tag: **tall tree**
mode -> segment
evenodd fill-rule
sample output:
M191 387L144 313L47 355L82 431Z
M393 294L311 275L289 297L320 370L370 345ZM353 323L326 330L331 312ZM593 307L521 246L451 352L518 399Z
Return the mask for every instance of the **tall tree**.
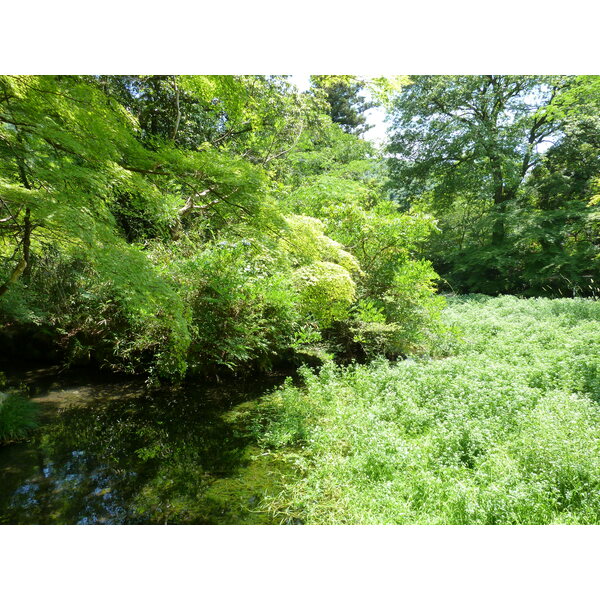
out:
M553 103L558 93L569 81L566 77L480 76L418 76L412 78L412 84L406 87L393 105L391 116L390 168L394 187L398 195L405 198L429 192L442 204L452 203L457 197L472 196L489 202L494 215L491 236L493 245L502 244L505 238L505 213L507 205L515 199L526 176L539 161L543 142L551 140L558 127L544 109Z
M561 293L598 294L598 269L600 265L600 208L597 195L600 171L600 77L596 76L577 77L549 111L549 115L560 127L560 139L546 154L527 181L526 192L530 202L521 236L529 240L530 253L526 258L530 283L538 291L549 291Z
M368 100L359 93L365 89L365 82L352 76L336 76L327 75L323 76L311 76L313 87L323 92L330 108L329 113L333 122L341 126L345 132L361 136L373 126L368 124L364 113L375 106L374 102Z

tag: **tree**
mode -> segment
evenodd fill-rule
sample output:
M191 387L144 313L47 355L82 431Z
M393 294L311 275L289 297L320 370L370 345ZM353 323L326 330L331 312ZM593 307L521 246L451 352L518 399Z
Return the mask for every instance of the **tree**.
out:
M178 206L171 195L165 208L163 188L149 180L150 173L162 180L166 174L186 173L190 166L172 153L157 154L144 148L137 139L135 123L121 106L103 93L94 82L84 77L59 77L8 76L0 78L0 276L2 280L2 317L9 322L40 324L89 337L98 346L113 346L107 355L126 357L146 352L161 339L163 347L161 368L165 374L183 372L187 333L182 304L166 280L156 272L138 247L127 244L121 235L112 210L118 193L124 191L143 198L146 214L156 227L167 231Z
M361 136L373 126L368 124L364 113L375 106L374 102L366 100L360 93L365 87L366 83L352 76L331 76L312 76L311 80L314 88L323 92L330 108L329 113L333 122L338 124L346 132Z
M351 315L337 324L337 341L358 356L386 355L393 357L412 351L430 352L439 333L438 322L443 299L435 295L437 275L428 261L418 261L415 256L435 227L434 218L417 212L402 214L394 203L388 200L383 190L386 174L380 155L372 144L342 131L335 124L315 140L305 140L289 161L293 166L288 180L289 188L285 202L289 210L316 218L325 226L324 233L340 243L358 262L360 269L356 276L356 301ZM300 246L306 249L310 245L304 240ZM344 287L339 281L340 291Z
M598 273L600 254L600 209L596 199L600 169L600 76L585 76L575 78L568 90L564 91L547 113L559 125L561 134L554 146L548 150L540 164L533 170L525 188L525 194L529 202L521 216L521 241L515 242L528 253L522 251L528 287L535 293L572 294L598 294Z
M412 84L406 87L396 100L391 113L392 125L390 166L394 190L404 199L430 192L437 201L448 204L458 197L468 195L490 202L494 212L491 242L498 245L506 238L504 213L508 204L515 199L526 176L539 161L543 142L548 141L557 130L557 126L544 109L551 105L560 89L567 83L567 79L558 77L490 76L420 76L412 78Z
M546 149L562 137L561 122L553 116L552 109L573 82L569 77L489 76L417 76L397 97L391 110L390 185L392 197L403 206L414 206L432 213L439 219L440 233L432 238L431 249L436 269L461 290L491 293L520 291L522 282L511 270L522 268L515 261L511 226L517 234L519 225L516 214L528 204L525 198L526 183L535 168L540 165Z
M398 334L395 355L407 348L405 327L418 332L430 329L420 316L421 301L404 293L422 283L423 299L433 294L431 269L416 269L410 259L414 247L430 230L431 220L401 216L379 196L382 173L374 147L332 122L322 98L312 93L299 93L284 76L152 76L0 76L0 318L5 326L0 336L24 339L29 332L43 330L71 361L91 359L118 371L143 372L153 377L178 378L188 371L206 373L216 369L267 368L277 358L291 355L309 342L326 341L334 353L343 352L333 332L361 323L355 305L381 290L388 293L389 319L396 313L403 326L390 324L388 334ZM395 82L372 80L383 99L395 87ZM369 240L360 238L361 227L370 228ZM368 277L361 269L359 262L370 268Z

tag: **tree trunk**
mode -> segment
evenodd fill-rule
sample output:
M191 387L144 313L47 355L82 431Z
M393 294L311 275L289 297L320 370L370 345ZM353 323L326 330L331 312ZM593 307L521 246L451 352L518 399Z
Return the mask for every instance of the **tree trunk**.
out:
M497 213L496 219L493 226L492 233L492 245L496 246L500 245L504 242L505 236L504 210L506 201L502 169L499 158L495 155L492 159L492 172L494 184L494 207Z
M16 267L11 274L8 280L4 284L0 285L0 297L6 293L11 285L19 279L25 269L27 265L26 261L23 259L21 259Z
M31 212L29 206L25 212L23 238L22 237L23 248L23 259L26 264L23 273L23 277L28 284L30 280L31 268L30 250L31 242L31 234L32 230L31 219Z
M31 269L31 262L30 255L32 226L31 217L31 211L28 206L25 211L21 242L23 247L23 254L21 259L7 280L0 287L0 296L4 295L10 286L16 282L22 275L28 283L30 279ZM31 190L32 188L27 176L23 158L17 155L16 160L20 178L23 185L26 189ZM21 135L17 131L19 141L23 142Z

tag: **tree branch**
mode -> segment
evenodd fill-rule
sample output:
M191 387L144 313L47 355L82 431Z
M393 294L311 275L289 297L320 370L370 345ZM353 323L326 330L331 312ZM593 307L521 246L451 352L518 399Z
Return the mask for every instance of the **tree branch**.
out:
M271 157L266 158L263 164L265 164L290 152L297 144L303 131L304 124L301 122L299 131L292 145L287 149L282 151L275 155Z
M0 297L7 292L9 287L17 281L27 267L27 263L23 257L21 259L11 274L9 278L5 283L0 286Z
M205 206L198 206L194 204L194 199L205 196L212 191L212 188L208 188L208 189L188 197L184 206L179 209L178 212L179 216L182 217L184 216L194 209L205 208Z
M175 141L179 126L181 116L179 100L179 89L177 85L176 76L173 76L173 83L176 95L175 98L176 107L177 115L175 124L173 132L171 138L172 141Z

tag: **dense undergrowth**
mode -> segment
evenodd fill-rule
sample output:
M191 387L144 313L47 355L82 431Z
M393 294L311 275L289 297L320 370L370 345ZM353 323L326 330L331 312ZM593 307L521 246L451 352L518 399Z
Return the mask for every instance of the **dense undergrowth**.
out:
M460 332L451 356L441 360L411 359L394 364L384 361L344 368L329 364L317 374L304 369L305 387L288 384L262 404L254 423L265 450L296 464L302 475L271 501L268 508L281 516L282 520L297 519L310 524L496 524L599 523L600 516L600 303L583 299L518 299L514 297L465 296L451 299L444 313L445 323Z

